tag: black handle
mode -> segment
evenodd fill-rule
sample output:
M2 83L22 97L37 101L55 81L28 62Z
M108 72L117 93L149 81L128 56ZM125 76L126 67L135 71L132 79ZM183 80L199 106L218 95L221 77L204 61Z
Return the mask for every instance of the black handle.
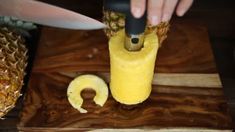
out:
M146 10L145 13L141 18L136 18L131 14L130 9L130 0L104 0L104 9L107 10L118 12L122 13L126 15L125 24L125 32L130 35L131 34L137 35L143 33L145 33L144 32L146 25L146 18L147 20Z

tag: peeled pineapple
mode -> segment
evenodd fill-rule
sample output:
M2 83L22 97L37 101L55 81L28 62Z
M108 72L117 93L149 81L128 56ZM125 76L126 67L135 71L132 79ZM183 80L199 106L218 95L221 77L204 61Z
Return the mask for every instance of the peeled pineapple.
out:
M103 14L104 14L103 21L108 27L104 30L106 34L108 37L109 38L116 34L119 31L125 27L125 15L123 15L123 14L111 11L104 11ZM149 33L155 32L157 34L159 42L159 47L160 47L162 43L167 37L167 33L169 29L169 23L167 22L163 22L156 26L150 26L152 25L148 24L146 30L147 35Z
M103 80L97 76L93 75L81 75L76 78L70 83L68 87L67 92L68 99L71 105L75 108L81 112L79 113L87 113L87 110L86 110L82 108L81 107L83 103L83 100L80 94L81 94L82 90L83 90L86 88L90 88L96 91L96 95L94 98L94 102L99 105L102 106L103 106L106 101L108 97L108 87L104 80Z
M0 27L0 117L2 117L5 115L14 107L17 100L21 94L20 93L23 84L23 80L25 73L24 71L27 65L27 49L24 43L26 43L25 42L21 36L16 34L12 32L6 28Z
M151 92L152 86L152 81L154 73L155 62L158 49L159 45L157 35L154 33L147 34L145 37L144 44L143 48L139 51L133 52L127 51L124 47L125 34L123 29L116 34L116 35L111 38L109 42L110 64L111 68L110 69L111 74L110 83L110 88L113 98L119 102L123 104L130 105L137 104L142 102L148 98Z

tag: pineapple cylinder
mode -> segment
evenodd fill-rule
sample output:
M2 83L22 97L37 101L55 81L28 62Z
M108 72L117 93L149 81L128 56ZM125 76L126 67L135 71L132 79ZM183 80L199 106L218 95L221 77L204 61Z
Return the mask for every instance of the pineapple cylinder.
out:
M154 73L155 62L158 48L158 39L156 34L154 33L147 34L145 37L144 46L140 51L134 52L127 51L124 47L124 41L125 34L123 30L118 32L115 36L111 37L109 42L110 62L110 70L111 74L110 87L113 98L122 104L131 105L140 103L147 99L151 92L152 86L152 81Z

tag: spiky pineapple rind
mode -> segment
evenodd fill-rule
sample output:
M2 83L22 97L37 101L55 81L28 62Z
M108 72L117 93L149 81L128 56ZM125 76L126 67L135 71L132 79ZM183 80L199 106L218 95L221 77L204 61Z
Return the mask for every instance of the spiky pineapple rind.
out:
M27 65L27 49L25 45L24 44L25 42L23 38L19 35L9 30L8 28L4 27L0 27L0 79L0 116L1 118L9 112L14 107L17 100L20 96L20 91L23 85L23 79L25 74L24 71Z
M124 28L125 24L125 15L123 15L123 14L111 11L103 11L103 21L107 26L107 27L104 31L107 37L109 38L113 36L119 31ZM162 43L167 37L167 34L169 30L169 26L170 26L169 22L163 22L156 26L152 26L149 24L147 24L147 27L145 33L147 34L151 32L156 32L156 33L158 36L160 47Z

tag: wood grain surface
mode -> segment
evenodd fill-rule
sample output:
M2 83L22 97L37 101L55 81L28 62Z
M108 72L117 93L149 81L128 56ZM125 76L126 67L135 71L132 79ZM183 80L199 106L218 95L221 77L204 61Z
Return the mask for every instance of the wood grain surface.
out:
M44 28L42 31L43 33L40 40L40 45L37 52L36 60L34 66L34 72L46 72L69 71L109 71L109 64L108 41L104 34L103 30L91 31L75 31L51 28ZM206 28L200 24L196 24L193 22L185 20L186 21L177 21L173 22L169 33L168 38L163 44L162 48L159 49L156 66L156 72L161 73L212 73L217 72Z
M178 20L171 25L171 30L167 39L159 51L158 58L156 62L155 77L153 83L153 88L150 98L143 103L135 106L126 106L116 102L110 95L108 100L103 107L96 106L92 99L96 93L90 90L86 90L81 94L85 100L83 107L88 110L88 114L81 114L68 103L66 93L69 82L77 75L89 73L96 74L105 79L108 84L109 78L109 64L108 43L106 38L101 30L93 31L76 31L51 28L43 28L41 37L33 69L28 86L27 95L25 96L24 105L20 118L18 129L24 131L80 131L95 130L100 131L118 129L129 131L146 130L153 130L157 129L161 131L173 130L180 131L195 131L199 130L210 131L229 131L232 127L230 115L228 113L228 109L214 61L206 29L201 24L197 24L191 21L182 21Z
M88 110L88 114L81 114L69 104L66 94L67 87L69 83L73 78L56 73L50 73L44 74L36 73L31 76L32 78L29 84L29 93L24 103L24 109L21 120L20 129L25 127L60 128L66 127L67 128L77 128L89 130L93 128L144 128L175 127L201 127L222 129L226 129L230 127L230 119L227 113L226 102L223 96L221 89L211 88L205 89L207 88L187 87L188 88L169 86L154 86L152 93L149 99L142 104L134 106L125 106L118 103L110 96L108 100L103 107L96 106L92 99L95 94L93 91L88 90L84 91L82 95L85 100L83 107Z
M192 87L211 88L222 88L222 86L219 75L216 73L209 74L209 73L204 74L194 73L155 73L154 76L152 83L154 85L174 86L181 86ZM74 78L80 75L85 74L83 71L83 73L79 72L57 72L59 73ZM97 73L97 75L101 77L107 82L109 83L110 81L110 73L100 72Z

